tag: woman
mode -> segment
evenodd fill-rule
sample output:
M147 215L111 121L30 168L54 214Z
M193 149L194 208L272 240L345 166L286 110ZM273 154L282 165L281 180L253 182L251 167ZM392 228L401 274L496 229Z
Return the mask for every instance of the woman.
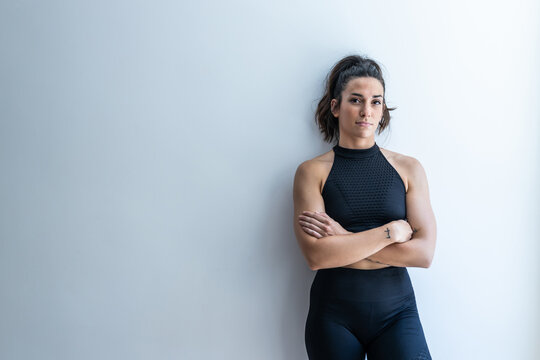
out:
M309 359L365 359L366 352L369 360L431 359L418 313L414 291L406 267L430 267L434 253L436 238L436 222L430 203L427 179L424 169L417 159L379 147L375 140L375 129L379 134L389 125L391 109L387 108L385 100L385 83L379 65L371 59L355 55L345 57L334 66L327 79L325 93L318 105L316 119L325 141L337 140L332 150L299 165L294 180L295 233L301 249L311 269L317 270L310 292L310 304L305 329L305 342Z

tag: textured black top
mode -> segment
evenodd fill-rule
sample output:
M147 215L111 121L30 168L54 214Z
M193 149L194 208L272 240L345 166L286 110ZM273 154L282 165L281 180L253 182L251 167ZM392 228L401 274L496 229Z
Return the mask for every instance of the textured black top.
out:
M352 149L334 145L333 150L335 155L333 164L322 191L322 195L325 205L325 212L350 232L359 232L383 225L391 221L399 219L406 219L405 185L397 171L387 160L376 143L372 147L364 149Z

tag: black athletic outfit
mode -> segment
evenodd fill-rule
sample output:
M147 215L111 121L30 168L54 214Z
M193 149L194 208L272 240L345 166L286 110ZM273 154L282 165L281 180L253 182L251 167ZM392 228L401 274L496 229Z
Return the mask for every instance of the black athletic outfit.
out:
M382 269L364 270L341 267L318 270L311 286L309 311L305 327L305 341L309 360L364 360L367 352L368 360L416 360L431 359L418 312L413 287L406 267L390 266ZM352 149L334 145L333 150L335 155L333 164L322 192L326 213L349 231L359 232L383 225L396 219L406 219L405 186L396 170L387 160L376 143L372 147L365 149Z

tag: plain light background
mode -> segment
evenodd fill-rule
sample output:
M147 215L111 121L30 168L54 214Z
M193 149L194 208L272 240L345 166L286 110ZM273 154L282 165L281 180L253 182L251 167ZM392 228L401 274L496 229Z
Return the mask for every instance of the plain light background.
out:
M303 335L310 287L314 274L307 266L294 237L292 191L294 172L300 163L331 149L319 134L312 118L328 71L341 57L355 53L370 56L384 65L388 105L395 106L390 131L376 138L378 145L419 159L426 171L438 227L437 250L430 269L409 268L426 337L434 359L538 359L540 281L538 219L539 215L540 7L537 1L445 1L284 1L262 2L240 1L1 1L0 6L0 359L306 359Z

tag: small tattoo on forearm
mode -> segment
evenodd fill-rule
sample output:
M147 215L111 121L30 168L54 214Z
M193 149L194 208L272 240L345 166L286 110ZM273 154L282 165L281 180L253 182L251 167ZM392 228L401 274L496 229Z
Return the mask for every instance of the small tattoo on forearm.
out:
M387 237L385 238L391 238L390 235L390 231L388 227L385 231L387 233Z

